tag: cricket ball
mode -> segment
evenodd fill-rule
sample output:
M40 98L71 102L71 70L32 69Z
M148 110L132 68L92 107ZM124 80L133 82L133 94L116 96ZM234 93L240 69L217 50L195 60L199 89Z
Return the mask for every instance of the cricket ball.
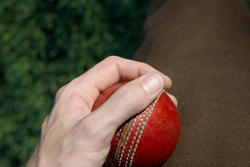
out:
M104 166L115 167L148 167L146 166L154 167L161 166L169 157L173 152L177 145L180 133L180 119L176 107L168 96L164 89L157 98L143 111L139 114L133 117L126 122L121 126L117 130L112 140L110 150L107 158L105 162ZM122 82L112 86L101 93L94 103L92 111L96 109L106 101L113 93L127 82Z

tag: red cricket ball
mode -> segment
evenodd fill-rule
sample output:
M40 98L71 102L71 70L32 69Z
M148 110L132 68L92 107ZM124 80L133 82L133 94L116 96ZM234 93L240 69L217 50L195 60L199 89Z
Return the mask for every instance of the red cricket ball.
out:
M162 91L160 95L147 107L144 111L130 119L126 122L118 129L113 138L108 156L105 163L105 166L116 167L148 167L146 166L154 167L161 166L168 158L172 153L177 145L180 133L180 119L176 107L168 96L166 92ZM101 105L119 88L128 82L123 82L114 85L102 92L96 100L93 106L93 110L97 109Z

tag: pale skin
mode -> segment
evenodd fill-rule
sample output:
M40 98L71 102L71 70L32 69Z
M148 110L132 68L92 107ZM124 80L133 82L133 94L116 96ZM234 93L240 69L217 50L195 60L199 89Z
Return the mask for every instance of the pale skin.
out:
M31 167L35 166L40 167L54 167L58 166L63 167L81 167L85 166L92 167L98 167L103 165L110 149L110 144L114 134L118 127L129 118L140 112L148 106L157 96L164 89L170 88L172 83L170 78L154 68L147 64L114 56L110 56L80 76L76 78L58 90L55 99L55 103L51 112L45 119L42 125L41 132L41 138L26 166ZM131 81L119 89L99 108L92 112L92 106L98 96L102 91L116 83L125 80ZM173 95L169 94L173 102L177 105L177 100Z

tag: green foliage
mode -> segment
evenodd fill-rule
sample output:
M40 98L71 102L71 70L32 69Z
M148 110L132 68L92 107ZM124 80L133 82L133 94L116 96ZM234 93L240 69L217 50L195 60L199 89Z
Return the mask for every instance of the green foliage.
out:
M250 9L250 0L246 0L248 6Z
M0 0L0 90L1 94L0 99L0 167L15 166L22 165L32 152L40 134L40 127L44 118L49 112L53 104L53 100L55 93L60 87L68 82L73 78L81 74L109 55L115 54L123 57L130 58L136 49L145 14L145 11L148 1L140 0L34 0Z

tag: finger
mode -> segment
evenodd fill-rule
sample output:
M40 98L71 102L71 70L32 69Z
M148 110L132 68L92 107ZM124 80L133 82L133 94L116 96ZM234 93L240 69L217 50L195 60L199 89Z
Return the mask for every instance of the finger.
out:
M178 101L175 96L167 92L168 95L172 101L175 105L177 108L178 104Z
M101 132L105 138L105 134L110 134L115 132L115 131L120 125L131 117L140 112L152 103L152 102L162 90L164 87L164 83L162 77L157 73L149 73L128 83L120 88L101 106L96 110L87 116L88 121L90 125L87 127L93 127L92 132Z
M88 105L91 110L93 103L100 93L101 92L107 88L111 86L121 80L132 80L141 76L148 73L153 72L158 73L162 78L164 82L164 88L167 89L171 86L172 82L170 78L154 68L149 65L144 63L126 59L115 56L110 56L103 61L94 66L94 67L76 79L74 81L71 85L75 87L81 92L85 95L88 94L88 96L83 96L88 98L84 99L84 100Z

